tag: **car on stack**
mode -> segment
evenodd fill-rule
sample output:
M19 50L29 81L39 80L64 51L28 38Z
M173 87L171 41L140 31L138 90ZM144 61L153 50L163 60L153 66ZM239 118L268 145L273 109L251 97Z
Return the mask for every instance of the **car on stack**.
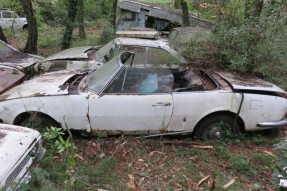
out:
M124 51L132 51L136 53L135 55L134 62L139 62L142 64L148 64L152 62L164 63L170 66L176 66L186 64L186 60L178 53L174 50L167 40L160 39L157 31L117 31L117 38L112 40L104 46L90 46L76 47L64 50L50 56L40 61L34 65L34 70L37 73L43 73L56 71L63 70L67 70L71 71L76 70L89 71L94 70L99 68L108 61L116 56L120 53Z

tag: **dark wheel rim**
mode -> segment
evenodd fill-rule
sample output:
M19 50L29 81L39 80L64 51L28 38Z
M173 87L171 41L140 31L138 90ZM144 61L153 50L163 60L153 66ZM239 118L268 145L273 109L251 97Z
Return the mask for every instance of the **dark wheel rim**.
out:
M228 123L221 121L220 122L216 122L212 124L206 129L205 133L205 137L211 140L220 140L224 139L227 135L227 131L229 131L231 130L231 126Z

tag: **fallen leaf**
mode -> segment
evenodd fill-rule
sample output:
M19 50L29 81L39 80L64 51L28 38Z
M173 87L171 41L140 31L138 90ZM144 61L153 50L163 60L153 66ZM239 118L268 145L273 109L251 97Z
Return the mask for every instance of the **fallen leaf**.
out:
M157 151L153 151L149 153L149 155L150 157L154 155L154 153L164 154L162 155L166 154L165 153Z
M144 160L142 159L138 159L138 162L144 162Z
M212 175L209 175L203 178L198 182L197 187L201 185L202 183L208 179L210 179L208 178Z
M133 175L129 174L128 177L129 175L130 182L127 183L127 186L133 191L139 191L139 188L135 180L135 177Z
M227 183L223 186L224 189L228 188L230 186L236 181L237 177L234 178Z
M208 178L208 183L210 190L211 191L213 191L215 189L216 181L210 176L209 180Z

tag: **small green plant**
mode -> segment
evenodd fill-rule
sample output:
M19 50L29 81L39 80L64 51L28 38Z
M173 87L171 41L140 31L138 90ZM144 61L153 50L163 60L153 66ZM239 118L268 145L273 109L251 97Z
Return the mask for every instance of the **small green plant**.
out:
M230 167L233 169L238 171L238 173L243 174L247 174L245 175L251 176L255 175L255 170L251 168L249 158L248 158L243 154L239 154L241 155L238 155L232 158L232 162L230 163Z
M65 131L61 128L53 127L49 127L43 135L45 139L51 142L51 147L55 149L56 149L57 153L62 154L64 155L67 161L68 165L66 171L66 173L69 178L65 180L65 184L70 188L65 190L73 191L74 190L75 174L75 168L76 164L75 160L77 155L76 156L75 151L77 148L74 143L72 137L71 132L67 129L69 136L67 139L64 139Z
M231 158L231 154L229 150L229 149L224 146L221 145L221 146L216 147L215 150L215 156L218 158L223 159L227 160L225 159L229 159Z
M287 173L286 169L287 165L287 144L286 139L287 141L287 136L286 136L277 144L276 144L274 149L279 151L279 152L276 159L277 159L277 168L274 170L273 175L273 184L276 185L278 191L279 189L282 190L283 190L283 188L280 188L279 183L280 183L280 179L286 180L287 178ZM285 191L287 188L284 189Z

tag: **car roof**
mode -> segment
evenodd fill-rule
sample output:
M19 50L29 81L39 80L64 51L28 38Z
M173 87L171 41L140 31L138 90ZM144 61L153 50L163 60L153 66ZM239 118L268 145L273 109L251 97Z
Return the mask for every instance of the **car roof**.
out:
M168 52L173 55L177 58L183 63L186 63L186 61L184 57L183 57L174 50L166 39L150 39L132 38L123 37L119 37L113 40L117 44L122 45L139 46L143 46L156 48L160 48L167 51Z
M132 45L144 46L155 47L161 47L165 46L169 47L169 44L167 40L159 39L147 39L137 38L123 37L119 37L114 40L117 44Z

